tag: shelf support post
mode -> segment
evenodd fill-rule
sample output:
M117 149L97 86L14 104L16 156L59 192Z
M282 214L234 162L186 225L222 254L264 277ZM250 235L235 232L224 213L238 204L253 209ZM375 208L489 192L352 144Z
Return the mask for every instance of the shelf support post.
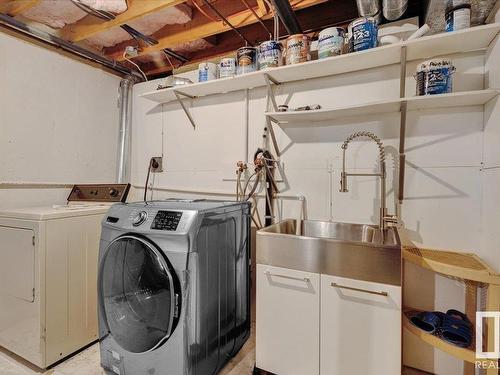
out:
M400 119L400 133L399 156L399 173L398 196L399 203L402 204L404 199L405 168L405 163L406 159L405 150L406 126L407 118L407 102L402 100L400 111L401 116ZM406 75L407 55L406 46L401 47L400 74L400 98L404 98L406 93Z
M176 90L173 90L174 93L183 110L188 118L190 122L193 127L193 129L196 129L196 126L194 120L191 115L189 111L185 105L181 97L182 96L192 99L194 99L194 96L189 95Z
M268 95L270 98L275 112L277 112L278 108L275 96L272 87L271 82L275 85L280 85L280 82L279 82L272 77L267 73L264 73L264 76L268 90Z

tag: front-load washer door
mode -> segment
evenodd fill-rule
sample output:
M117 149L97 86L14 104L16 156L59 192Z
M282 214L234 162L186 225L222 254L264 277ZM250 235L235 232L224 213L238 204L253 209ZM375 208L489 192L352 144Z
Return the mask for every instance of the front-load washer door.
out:
M153 350L163 344L169 337L175 327L176 321L179 314L179 284L174 271L166 258L153 243L144 238L132 235L125 235L111 242L107 249L100 268L100 307L110 334L123 349L135 353L141 353Z

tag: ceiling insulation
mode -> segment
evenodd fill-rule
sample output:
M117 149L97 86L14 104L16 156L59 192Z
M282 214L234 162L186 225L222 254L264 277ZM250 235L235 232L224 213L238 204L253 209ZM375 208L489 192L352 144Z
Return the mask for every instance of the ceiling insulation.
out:
M204 39L198 39L187 43L183 43L178 45L173 46L171 49L179 54L184 55L201 50L207 48L212 47L212 44ZM164 53L160 51L156 51L148 54L138 56L132 60L143 63L150 62L154 62L158 66L164 66L167 62L167 60ZM172 62L178 62L174 58L170 58Z
M171 49L180 54L186 54L190 52L193 52L212 47L213 45L206 40L204 39L199 39L197 40L191 41L173 46Z
M38 4L26 10L22 14L23 16L29 19L49 26L55 29L63 28L66 25L74 23L88 15L69 0L41 0ZM126 0L80 0L81 2L94 8L95 9L111 12L117 14L122 13L127 10L127 5Z
M173 7L169 7L141 18L129 22L128 25L140 32L146 35L151 35L166 25L181 24L188 23L191 19L192 13L191 8L185 5L180 5ZM110 47L132 38L128 33L119 27L115 27L108 30L97 34L87 39L90 44L99 47Z

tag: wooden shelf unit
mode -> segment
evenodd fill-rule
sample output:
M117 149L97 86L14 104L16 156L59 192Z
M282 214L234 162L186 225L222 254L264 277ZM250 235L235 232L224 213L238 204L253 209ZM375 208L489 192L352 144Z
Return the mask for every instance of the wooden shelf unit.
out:
M403 260L409 261L422 267L445 276L451 277L465 281L473 281L480 284L491 284L500 286L500 275L495 273L489 266L476 255L471 253L462 253L449 251L429 249L423 249L416 247L405 247L403 250Z
M407 261L446 277L465 282L466 288L465 303L467 315L475 327L475 314L478 310L477 301L478 287L487 287L486 300L486 311L500 311L500 274L498 274L480 258L476 254L423 248L405 245L402 250L403 261ZM403 314L403 327L408 331L426 343L464 361L464 374L475 374L474 364L478 361L496 366L486 370L487 375L499 375L499 361L495 359L482 360L476 359L475 344L470 348L461 348L448 343L433 335L427 333L417 328L410 322L409 317L416 309L406 308ZM485 341L488 352L494 352L494 337L499 328L490 323L487 328L487 336Z
M425 332L412 324L410 320L412 314L416 312L415 310L411 309L407 309L403 314L403 327L410 332L426 343L464 361L471 363L475 363L475 351L473 347L469 348L463 348L450 344L436 336Z

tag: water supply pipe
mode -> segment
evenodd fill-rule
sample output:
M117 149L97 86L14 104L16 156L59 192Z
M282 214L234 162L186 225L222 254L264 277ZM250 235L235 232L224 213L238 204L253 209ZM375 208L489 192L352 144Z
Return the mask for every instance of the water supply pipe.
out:
M288 0L270 0L281 21L285 27L289 35L300 34L302 33L302 29L299 23L296 15L293 9Z
M131 165L130 161L131 149L131 132L132 110L132 91L135 80L134 78L129 76L121 80L119 88L118 107L119 105L119 132L118 139L117 162L117 183L126 183L130 182L130 177Z
M359 12L360 16L375 16L380 10L380 0L356 0L357 7Z

